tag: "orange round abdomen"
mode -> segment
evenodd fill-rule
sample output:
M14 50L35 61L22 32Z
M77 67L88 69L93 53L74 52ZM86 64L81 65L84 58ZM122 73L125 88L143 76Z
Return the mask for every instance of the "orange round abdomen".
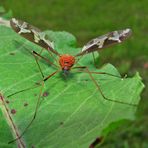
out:
M63 54L65 55L61 55L59 59L59 63L63 71L64 70L70 70L73 65L74 65L75 61L75 57L67 54Z

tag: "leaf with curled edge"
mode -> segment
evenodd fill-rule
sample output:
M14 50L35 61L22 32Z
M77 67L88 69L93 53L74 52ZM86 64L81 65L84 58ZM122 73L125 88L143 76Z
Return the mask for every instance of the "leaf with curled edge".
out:
M96 138L104 135L103 130L107 128L109 132L111 130L108 126L113 122L125 119L133 120L135 117L136 107L105 100L102 97L87 73L79 73L74 70L72 70L68 78L66 80L61 73L59 73L48 80L45 84L44 93L48 94L43 96L37 116L34 122L25 134L21 140L26 147L53 147L76 148L74 147L84 148L88 147ZM17 129L12 130L12 122L9 122L5 112L6 109L2 103L0 104L0 108L2 112L0 115L0 119L2 127L0 131L0 139L3 139L0 147L15 147L14 144L10 145L6 143L13 139L11 135L16 136L15 132L22 133L24 129L32 118L34 113L38 95L40 90L40 86L35 88L15 95L9 98L7 96L15 92L32 86L42 78L33 57L22 52L26 48L33 49L36 51L41 51L41 48L27 41L16 34L9 28L0 25L1 38L0 43L0 83L1 93L3 96L8 111ZM139 103L140 99L140 94L144 86L138 73L137 73L131 78L127 78L123 79L106 75L93 75L95 79L100 86L104 94L111 99L117 99L121 101L125 101L131 103ZM49 31L48 34L55 42L55 46L60 53L65 53L69 52L74 54L78 53L79 48L74 47L75 39L71 34L64 32L57 32ZM99 69L92 68L97 72L103 71L120 76L119 72L110 63ZM46 77L47 76L56 70L55 69L41 60L40 64ZM87 65L88 67L92 67L92 60L91 55L86 55L86 57L80 61L79 61L81 65ZM46 50L42 54L51 58ZM23 44L18 46L14 39ZM66 43L66 46L61 44ZM14 110L17 112L10 112ZM64 37L65 41L63 42Z

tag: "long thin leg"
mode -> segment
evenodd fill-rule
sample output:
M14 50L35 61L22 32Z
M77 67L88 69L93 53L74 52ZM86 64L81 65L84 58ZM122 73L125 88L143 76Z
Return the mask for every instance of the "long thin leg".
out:
M95 67L98 68L96 64L96 61L94 52L92 52L92 53L94 64Z
M49 79L49 78L55 74L60 71L60 69L56 71L51 74L43 79L43 80L36 83L39 84L32 87L27 88L22 90L20 90L7 96L7 98L8 98L17 94L22 93L20 92L25 92L25 91L33 89L37 87L39 87L37 86L41 84L40 83L44 81L44 82Z
M51 76L55 75L56 73L60 71L60 69L56 71L43 79L44 82L48 80Z
M39 57L43 59L48 63L51 65L55 66L56 67L60 67L58 66L53 63L48 59L44 57L37 53L38 52L33 51L33 55L34 54Z
M33 56L34 56L39 69L44 80L44 76L40 66L38 62L38 58L36 57L39 57L43 59L49 63L52 64L48 59L42 56L41 55L34 51L32 51ZM16 94L29 90L33 89L39 86L33 86L35 87L30 87L16 92L7 96L8 97L10 97ZM29 51L30 55L32 53L27 49ZM40 53L42 53L43 50L42 49ZM58 65L53 65L56 66Z
M39 86L37 86L36 84L36 86L27 88L16 92L9 95L6 97L8 98L22 92L33 89Z
M21 138L31 125L35 119L36 117L39 105L41 96L42 95L42 91L44 86L44 82L43 81L42 85L38 98L35 110L34 115L32 119L28 125L25 129L21 134L20 136L13 140L9 142L9 144Z
M53 54L50 50L50 49L45 50L48 51L48 52L52 59L53 57L54 61L57 61L55 62L58 63L57 59L53 56ZM43 47L39 54L41 55L41 53L42 53L44 48ZM59 64L57 64L57 65L58 65Z
M41 55L44 49L43 47L39 53L39 55ZM38 56L37 60L39 61L40 59Z
M47 81L47 80L58 72L60 71L58 70L54 72L53 73L46 77L40 82L38 83L41 83L42 87L41 85L41 88L38 98L35 110L32 120L30 121L28 125L24 130L20 136L15 139L14 139L7 143L9 143L9 144L14 142L22 137L32 124L35 119L39 108L41 96L42 96L43 86L44 88L44 82Z
M39 54L41 55L44 49L45 48L42 48Z
M25 51L29 51L27 52L32 55L32 53L34 57L35 53L37 57L38 56L37 60L38 62L39 58L41 58L51 65L53 65L54 67L58 67L60 66L56 65L48 59L42 56L41 57L41 52L42 53L44 48L43 47L41 51L40 52L40 53L38 53L34 51L32 51L32 49L28 49L28 48L24 46L25 50ZM19 42L15 40L17 43ZM50 52L50 51L51 50L47 51ZM33 53L34 52L34 55Z
M97 72L89 71L91 74L103 74L116 77L118 78L122 78L119 76L115 75L105 72ZM74 69L79 69L77 68L82 69L86 69L86 66L79 66L71 68ZM88 71L81 70L77 71L78 72L84 72L88 73Z
M96 64L95 56L94 51L92 54L95 67L98 68ZM76 60L75 64L76 64L82 59L83 55L82 55Z
M100 87L94 78L91 72L92 71L89 71L88 67L85 67L87 72L94 83L100 92L102 96L105 100L116 102L122 104L130 105L133 106L137 106L137 104L132 104L125 102L114 100L107 98L103 93ZM84 66L80 67L74 67L77 68L84 68ZM101 74L100 72L99 74Z
M34 51L32 52L34 57L35 57L36 62L40 71L43 78L44 78L44 76L40 66L38 62L38 58L37 57L43 58L45 60L49 63L51 64L51 62L47 59ZM29 90L33 89L39 86L33 86L35 87L30 87L16 92L7 96L8 97L10 97L16 94ZM43 51L42 49L40 53ZM28 49L27 48L27 50L28 50ZM30 51L29 52L31 53ZM56 65L55 64L55 66L56 66Z
M58 65L58 60L54 57L52 52L48 49L49 50L47 50L50 55L56 62Z
M49 59L45 58L42 56L41 55L42 51L43 53L44 48L42 48L42 50L37 54L41 56L38 56L43 59L52 65L56 66L57 68L58 66L52 63ZM27 47L23 46L25 48L25 52L27 50L29 54L33 55L32 54L32 49L28 49ZM49 52L51 53L51 50L49 48L48 51ZM18 42L16 43L20 44L16 39L15 42ZM60 55L56 52L55 53L56 55ZM38 60L39 60L39 59L38 58Z
M16 92L7 96L7 98L8 98L22 92L33 89L39 86L37 86L36 84L36 86L27 88ZM49 78L61 70L58 70L54 72L53 73L46 77L41 81L40 81L36 83L40 85L40 83L44 81L44 82L49 79Z
M38 61L40 59L37 58L38 54L37 56L36 54L33 50L33 55L38 66L40 72L42 76L43 79L44 77L44 75L42 71Z
M77 59L76 60L75 65L82 59L83 55L82 55Z

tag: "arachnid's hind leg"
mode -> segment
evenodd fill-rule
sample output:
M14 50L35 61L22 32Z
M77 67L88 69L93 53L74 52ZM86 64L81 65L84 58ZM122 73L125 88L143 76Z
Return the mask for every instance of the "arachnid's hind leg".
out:
M131 104L129 103L116 100L112 100L112 99L106 97L100 87L96 80L94 78L92 74L106 74L112 76L114 76L119 78L121 77L117 76L107 73L103 72L91 72L88 68L87 66L81 66L77 67L73 67L75 68L82 69L86 69L86 71L81 70L77 72L84 72L88 73L88 74L95 85L101 94L104 99L110 101L116 102L117 103L129 105L133 106L137 106L137 104Z
M44 82L48 80L49 78L53 76L60 71L58 70L54 72L46 77L41 81L38 83L41 84L41 87L37 102L35 109L35 111L33 117L29 123L21 134L21 135L17 137L17 138L10 141L9 144L14 142L22 137L26 132L32 124L36 117L41 101L41 98L44 86ZM16 92L19 93L27 90L23 90L23 91ZM9 95L9 97L12 96L12 95ZM14 95L15 94L17 93L12 94Z

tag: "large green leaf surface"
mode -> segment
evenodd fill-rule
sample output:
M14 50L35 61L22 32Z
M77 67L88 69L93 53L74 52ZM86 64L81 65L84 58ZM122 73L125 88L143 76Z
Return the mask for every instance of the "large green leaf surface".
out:
M20 140L10 144L7 143L15 138L16 134L21 134L32 119L34 114L36 105L41 88L42 87L35 84L43 79L34 58L28 51L34 50L39 53L42 49L18 35L9 28L0 25L0 90L3 97L0 103L0 147L6 148L9 147L25 147L29 148L33 147L38 148L86 148L98 137L104 135L104 130L106 129L110 131L109 125L114 122L125 119L133 120L135 117L135 112L137 107L106 100L102 96L92 80L88 74L89 73L79 72L77 69L71 70L69 75L65 77L61 71L46 81L43 92L45 93L41 98L40 106L35 120L31 126ZM138 73L133 78L120 78L103 74L93 74L93 77L100 87L103 93L107 98L133 104L138 104L140 100L140 94L144 86ZM62 54L66 53L74 55L79 52L82 48L76 48L76 40L74 36L66 32L58 32L46 31L50 38L54 41L56 50ZM99 69L95 69L91 55L86 55L76 64L79 66L88 66L91 71L102 72L107 72L115 75L120 76L119 72L111 64L107 64ZM57 70L57 67L53 67L48 63L41 59L39 61L44 75L47 76ZM58 65L58 57L56 57L56 61L45 49L42 54ZM35 86L37 87L14 95L8 98L7 96L18 91ZM15 109L16 113L12 113Z

